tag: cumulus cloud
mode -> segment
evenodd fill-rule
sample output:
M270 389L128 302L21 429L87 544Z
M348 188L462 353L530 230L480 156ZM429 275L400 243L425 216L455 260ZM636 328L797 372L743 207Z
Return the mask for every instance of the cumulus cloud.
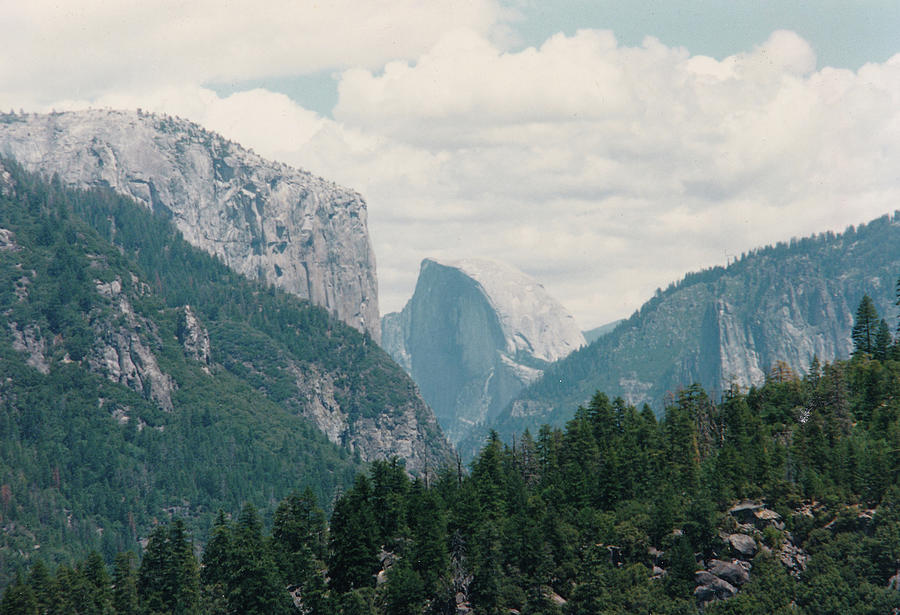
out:
M611 32L590 30L548 38L541 46L510 52L492 36L491 6L472 1L467 23L448 23L445 34L405 39L403 52L384 51L364 57L365 41L342 51L331 41L329 58L309 62L347 67L339 76L339 100L331 120L310 112L283 95L258 89L220 97L197 81L228 73L235 79L247 72L229 47L218 60L206 46L229 36L198 31L196 50L181 50L209 65L198 78L190 69L172 68L179 80L151 80L138 86L115 81L98 94L71 93L49 99L45 107L74 108L88 105L147 109L182 115L264 154L302 167L362 192L369 204L369 223L379 267L381 308L399 310L412 293L421 258L486 257L508 262L536 277L571 310L585 329L627 315L654 293L689 270L721 264L759 245L866 221L897 208L900 197L900 56L853 71L817 66L814 49L794 32L778 31L753 49L722 59L699 56L649 37L638 47L622 46ZM175 64L163 51L152 45L146 53L166 67ZM275 46L272 72L290 63ZM20 105L0 91L0 107ZM0 59L0 77L9 73L10 59ZM253 50L257 62L268 61L268 51ZM122 40L128 54L139 46ZM151 26L163 19L145 14ZM241 4L225 3L226 14Z
M4 52L0 58L0 91L43 103L66 97L92 98L111 91L154 85L223 82L307 73L356 66L376 68L393 59L416 57L431 46L447 28L466 27L487 34L495 30L500 10L492 0L386 0L311 2L284 0L213 0L144 2L137 0L83 0L59 3L48 0L7 3L0 26L0 37L4 42Z
M694 55L649 38L639 47L622 47L611 32L586 30L571 36L555 35L538 48L506 53L475 32L452 32L414 63L394 62L378 73L359 68L343 72L335 115L344 127L428 154L431 191L383 184L391 177L390 165L380 170L379 185L368 189L364 177L356 181L372 201L372 226L381 233L408 236L426 252L485 256L509 260L538 277L588 326L628 314L655 290L695 268L720 264L757 245L864 221L893 210L900 198L900 57L854 71L818 68L811 45L792 32L779 31L752 50L720 60ZM390 252L380 251L380 263L394 263ZM396 305L389 293L384 305ZM379 226L387 214L391 225Z

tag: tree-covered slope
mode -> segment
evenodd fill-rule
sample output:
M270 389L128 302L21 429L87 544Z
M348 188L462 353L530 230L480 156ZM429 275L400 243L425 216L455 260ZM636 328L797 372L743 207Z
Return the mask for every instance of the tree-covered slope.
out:
M827 233L746 253L733 264L687 275L682 281L659 293L613 331L548 368L543 375L506 408L493 426L505 437L545 422L561 425L578 405L587 401L596 390L603 390L637 404L648 402L660 413L664 400L683 387L699 381L712 391L721 392L735 384L745 387L762 382L766 372L780 360L801 373L806 372L815 356L824 362L847 357L852 349L850 332L856 307L865 293L871 295L879 311L893 322L896 278L900 272L900 219L887 216L838 234Z
M65 605L63 612L268 615L293 612L314 615L506 615L512 613L551 615L818 615L831 614L884 615L900 611L900 457L900 371L899 348L891 348L879 358L860 351L852 360L816 366L802 379L783 366L760 387L744 393L732 391L716 402L698 385L681 391L660 417L598 392L562 429L545 427L506 445L493 436L466 472L453 468L427 480L411 480L396 461L377 461L337 501L328 524L311 493L294 493L277 506L269 537L252 505L234 519L218 518L197 558L179 521L155 529L137 571L120 555L110 575L98 554L90 555L75 568L38 565L3 593L0 615L53 612L45 605Z
M110 558L117 552L134 548L152 525L174 513L187 518L195 529L208 527L217 508L235 511L246 501L265 509L296 487L309 484L325 503L346 485L364 460L399 454L414 469L439 466L447 457L449 448L411 381L372 340L307 302L239 276L212 257L186 244L168 222L110 191L76 192L29 174L7 160L0 169L0 500L0 569L3 575L38 555L50 562L65 561L94 548ZM332 421L338 445L323 435L318 419Z

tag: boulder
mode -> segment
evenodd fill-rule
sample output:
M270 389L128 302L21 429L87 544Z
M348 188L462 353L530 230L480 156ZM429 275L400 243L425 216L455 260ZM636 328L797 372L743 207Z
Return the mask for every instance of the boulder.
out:
M746 558L752 558L756 553L758 549L755 539L744 534L731 534L727 536L726 540L735 551Z
M755 524L757 528L762 529L770 525L776 527L776 529L783 530L785 527L780 514L770 509L762 508L761 509L754 511Z
M716 559L712 559L709 563L709 571L714 575L724 580L733 585L738 586L742 585L748 581L750 577L749 572L742 566L735 562L729 562Z
M729 509L729 514L737 519L741 523L753 523L755 520L755 513L759 510L763 508L762 505L752 502L746 501L738 504Z
M699 585L695 588L694 595L698 603L702 604L710 602L714 600L723 600L732 597L737 594L738 589L726 581L706 571L698 571L696 574L696 580Z

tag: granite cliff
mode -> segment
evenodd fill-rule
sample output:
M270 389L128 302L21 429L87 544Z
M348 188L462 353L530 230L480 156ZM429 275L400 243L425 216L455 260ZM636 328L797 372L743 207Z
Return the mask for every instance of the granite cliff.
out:
M304 417L335 445L365 461L399 456L413 473L437 468L451 460L451 450L432 412L419 395L414 383L373 340L304 300L247 279L178 237L172 223L106 188L77 192L44 182L10 162L0 161L0 275L7 282L0 297L4 327L0 334L0 355L6 344L28 366L50 377L68 365L125 387L174 420L198 404L198 390L234 380L247 390L240 403L252 407L267 404L292 417Z
M895 328L895 284L900 273L900 216L893 214L838 234L830 232L753 251L727 267L718 267L692 274L658 294L610 333L548 368L543 375L506 407L493 425L505 436L548 422L559 425L572 416L572 411L598 390L636 404L649 403L661 414L667 396L692 383L701 383L715 398L730 388L760 385L776 362L782 362L798 373L806 373L815 357L822 363L848 357L853 349L850 333L857 307L866 292L872 297L881 315Z
M366 205L360 195L297 169L270 161L186 120L139 112L92 110L49 114L0 114L0 155L14 158L28 170L58 176L65 184L79 188L106 186L170 217L188 242L216 256L239 273L266 281L321 306L346 323L379 339L379 318L375 261L368 234Z
M416 382L451 441L460 441L475 426L490 422L505 405L525 386L540 376L544 368L584 344L584 338L571 315L534 280L510 266L491 261L473 259L443 263L427 258L422 264L414 295L401 312L386 315L382 322L384 347Z

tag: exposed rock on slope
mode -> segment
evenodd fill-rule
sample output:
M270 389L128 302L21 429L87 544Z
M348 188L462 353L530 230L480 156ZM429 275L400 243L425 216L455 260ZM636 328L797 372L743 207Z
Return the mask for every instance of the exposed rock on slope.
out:
M494 425L503 436L548 422L560 425L598 389L636 404L650 402L659 412L666 395L697 382L716 395L734 385L744 387L761 384L769 370L780 360L799 373L806 373L814 357L824 362L848 357L852 349L850 334L856 308L865 292L874 299L880 313L892 323L895 315L895 283L900 272L900 218L895 214L837 235L828 233L755 251L726 268L719 267L686 276L683 281L658 294L611 333L554 365L505 410Z
M135 314L127 292L123 292L122 280L117 277L110 282L95 281L98 293L108 301L112 313L103 318L92 318L94 344L87 360L90 370L104 375L112 381L125 385L138 392L144 392L164 410L173 411L172 394L176 388L173 379L161 370L150 346L161 347L156 325L149 319ZM132 275L132 288L139 294L145 287Z
M269 161L188 121L144 113L100 110L48 114L0 114L0 154L17 159L28 170L57 175L67 184L81 188L107 186L171 217L188 242L220 257L226 264L241 273L267 281L328 309L342 321L379 339L379 327L375 262L368 235L366 206L360 195L296 169Z
M471 426L489 421L526 385L538 377L545 366L563 357L584 344L584 339L572 316L535 281L521 272L501 263L479 260L442 263L426 258L422 263L415 293L402 312L386 315L382 322L384 346L396 361L412 375L451 441L459 441Z
M87 195L44 184L12 164L25 192L22 202L7 202L0 196L0 288L0 313L7 323L0 335L0 351L5 338L26 364L47 375L61 365L73 365L130 389L166 413L182 414L201 386L229 375L248 390L247 405L274 404L291 416L304 415L332 441L366 461L399 456L413 473L450 463L452 451L433 414L410 379L373 340L329 316L319 307L242 277L179 238L169 222L151 215L138 205L103 188ZM0 160L0 190L5 185L11 195L17 188L11 178L3 179L4 163ZM33 218L27 226L10 212ZM36 202L43 211L21 205ZM17 229L26 229L26 243ZM184 375L198 369L203 375Z

